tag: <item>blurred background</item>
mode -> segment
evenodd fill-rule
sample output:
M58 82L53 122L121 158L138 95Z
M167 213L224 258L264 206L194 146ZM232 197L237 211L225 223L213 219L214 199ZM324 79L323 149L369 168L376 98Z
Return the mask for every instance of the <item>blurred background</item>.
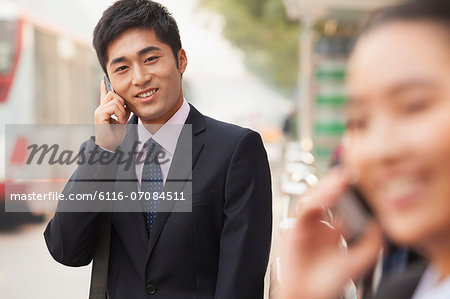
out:
M345 132L345 123L343 112L346 96L344 85L347 59L360 25L370 10L394 3L394 0L230 0L160 0L173 14L178 23L184 48L187 53L189 63L184 78L185 97L203 113L214 118L252 128L262 134L269 157L273 176L274 206L274 245L278 237L278 228L284 219L293 217L293 207L301 194L317 181L329 166ZM99 85L102 78L102 72L91 44L92 32L104 9L114 1L107 0L16 0L12 1L0 0L0 155L1 159L0 180L0 298L87 298L89 285L90 267L68 268L54 262L46 249L42 234L51 215L31 213L4 213L5 180L9 177L4 168L15 163L15 155L4 158L6 146L14 147L25 140L5 140L5 124L92 124L94 111L99 102ZM275 274L267 276L267 297L272 294L276 280L276 259L272 257L269 269Z

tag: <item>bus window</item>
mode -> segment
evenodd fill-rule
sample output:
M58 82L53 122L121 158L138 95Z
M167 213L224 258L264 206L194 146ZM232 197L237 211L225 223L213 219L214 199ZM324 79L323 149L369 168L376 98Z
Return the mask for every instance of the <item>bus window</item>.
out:
M15 22L0 20L0 32L3 32L0 36L0 74L7 74L11 69L13 65L14 59L14 51L16 40L16 33L17 23Z

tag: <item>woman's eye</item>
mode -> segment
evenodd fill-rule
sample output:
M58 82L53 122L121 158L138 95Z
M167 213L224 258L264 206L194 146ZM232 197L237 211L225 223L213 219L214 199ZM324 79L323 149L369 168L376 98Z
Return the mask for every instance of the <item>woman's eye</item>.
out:
M360 130L365 128L367 124L367 122L365 119L361 118L362 119L349 119L346 124L347 130Z
M403 106L404 111L408 113L413 113L418 112L423 110L427 107L429 102L428 100L423 98L418 98L420 99L415 99L406 101Z

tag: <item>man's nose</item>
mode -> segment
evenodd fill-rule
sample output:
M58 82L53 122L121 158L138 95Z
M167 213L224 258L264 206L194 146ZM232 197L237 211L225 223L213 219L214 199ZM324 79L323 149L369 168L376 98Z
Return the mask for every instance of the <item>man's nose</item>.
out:
M147 72L142 68L141 67L137 67L134 69L132 83L135 85L139 85L137 86L143 85L147 82L151 80L151 74Z

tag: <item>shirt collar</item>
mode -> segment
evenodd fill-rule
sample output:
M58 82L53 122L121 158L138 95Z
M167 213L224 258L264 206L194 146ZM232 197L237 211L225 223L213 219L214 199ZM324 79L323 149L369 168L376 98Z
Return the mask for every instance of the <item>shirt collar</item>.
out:
M173 156L177 143L180 134L183 126L185 123L190 111L190 107L186 100L183 97L183 102L181 106L175 113L154 135L149 132L145 127L139 117L138 122L138 139L140 143L137 148L138 152L142 150L144 143L150 138L152 138L164 148L167 152Z
M450 291L450 276L443 279L439 278L441 277L439 270L432 265L429 265L422 276L418 285L414 293L413 299L434 298L447 298Z

